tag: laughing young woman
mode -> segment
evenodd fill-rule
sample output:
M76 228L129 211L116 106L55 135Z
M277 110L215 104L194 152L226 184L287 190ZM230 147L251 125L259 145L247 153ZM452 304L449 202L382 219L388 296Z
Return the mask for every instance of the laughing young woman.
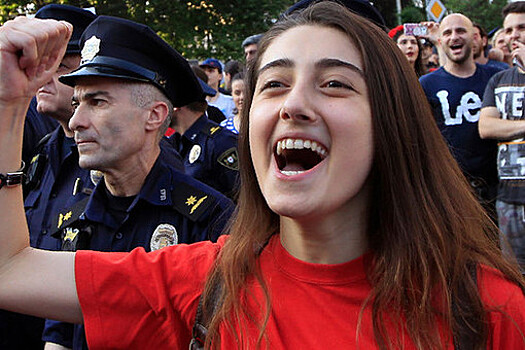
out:
M148 254L139 249L128 254L89 252L65 253L43 252L27 248L20 187L0 189L0 267L0 306L11 310L84 323L90 349L188 348L200 295L204 294L204 310L212 310L205 347L227 349L401 349L451 349L454 344L467 344L474 349L516 349L525 347L525 286L515 264L500 255L495 228L475 198L444 143L414 74L404 74L411 68L392 40L376 26L332 2L321 2L277 22L260 43L258 57L249 71L241 127L242 184L237 213L228 235L215 244L207 242L170 247ZM1 86L14 69L38 66L33 56L46 55L65 41L57 39L59 24L36 23L17 28L15 20L0 31L0 72L5 73ZM21 145L20 129L23 117L7 94L13 91L0 88L0 172L16 167L21 157L12 145ZM28 43L8 31L13 26L29 35L40 50L18 51Z

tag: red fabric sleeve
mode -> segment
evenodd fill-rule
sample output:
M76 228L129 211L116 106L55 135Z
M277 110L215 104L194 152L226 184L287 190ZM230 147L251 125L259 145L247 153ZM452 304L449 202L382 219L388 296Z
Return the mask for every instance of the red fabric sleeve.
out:
M488 317L490 331L490 335L488 349L512 349L514 350L525 349L525 297L522 291L519 287L505 279L500 272L494 269L486 267L481 267L479 276L480 278L478 284L482 298L486 306L490 310Z
M196 244L172 246L147 254L142 248L138 248L129 253L107 253L88 251L79 251L76 256L75 271L77 290L83 314L88 344L91 349L153 349L158 348L187 349L191 336L191 331L199 298L203 288L206 276L215 259L224 239L219 239L221 243L201 242Z

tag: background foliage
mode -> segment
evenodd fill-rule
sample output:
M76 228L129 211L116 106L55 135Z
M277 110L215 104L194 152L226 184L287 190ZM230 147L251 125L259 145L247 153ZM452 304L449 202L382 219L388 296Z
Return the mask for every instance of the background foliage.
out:
M60 3L83 7L95 7L98 14L110 15L128 18L138 22L147 24L188 59L203 59L207 57L215 57L225 61L229 59L242 59L241 41L249 35L264 32L294 0L125 0L121 1L111 0L60 0L56 1L42 0L33 1L23 0L0 0L0 23L21 14L33 14L40 8L49 3ZM458 12L463 13L490 31L501 24L501 8L508 2L506 0L441 0L450 12ZM419 22L426 18L425 10L428 0L402 0L402 22ZM374 0L374 4L384 16L389 27L395 27L398 23L396 0Z

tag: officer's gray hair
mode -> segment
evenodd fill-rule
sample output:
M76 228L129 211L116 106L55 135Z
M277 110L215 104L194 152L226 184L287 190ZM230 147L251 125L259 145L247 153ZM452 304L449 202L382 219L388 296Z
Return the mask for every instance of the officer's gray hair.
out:
M151 103L159 101L166 103L168 107L168 115L165 120L158 133L159 139L163 136L170 125L173 113L173 105L167 97L160 89L153 85L148 83L134 82L129 82L128 85L130 89L131 93L131 98L134 103L140 108L144 108L150 105Z

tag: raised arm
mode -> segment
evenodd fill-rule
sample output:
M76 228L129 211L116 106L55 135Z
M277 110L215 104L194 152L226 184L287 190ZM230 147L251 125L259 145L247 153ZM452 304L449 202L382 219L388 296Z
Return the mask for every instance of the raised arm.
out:
M74 322L82 322L82 317L75 286L73 254L41 251L29 247L29 235L24 212L21 186L4 186L0 190L0 308L45 317ZM72 29L71 24L49 20L42 20L20 17L5 23L0 29L0 174L14 172L20 168L24 118L31 98L56 70L64 54Z

